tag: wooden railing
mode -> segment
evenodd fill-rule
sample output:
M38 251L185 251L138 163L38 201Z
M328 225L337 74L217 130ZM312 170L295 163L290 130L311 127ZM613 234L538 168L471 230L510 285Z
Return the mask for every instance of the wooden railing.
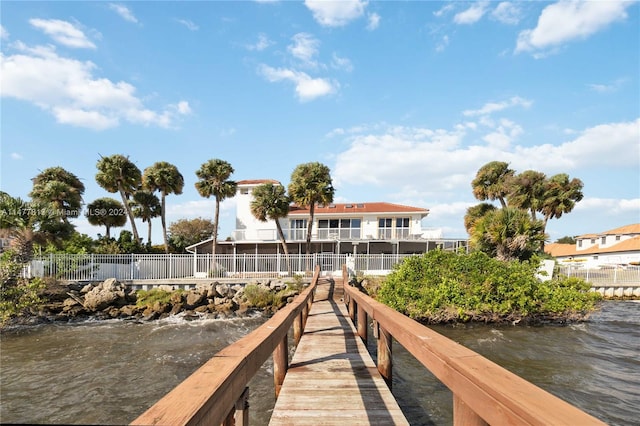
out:
M321 268L316 267L311 284L291 303L281 310L256 330L222 350L144 413L131 423L135 425L197 425L201 424L216 425L246 425L248 417L246 398L248 394L247 385L269 356L273 355L274 365L274 383L277 396L282 385L288 365L288 331L292 326L295 343L301 338L305 323L312 303Z
M378 370L390 386L392 379L392 339L400 344L453 392L453 424L477 426L490 424L501 425L604 425L604 423L474 352L384 305L349 285L347 270L343 267L344 297L352 320L356 321L358 334L367 341L367 316L374 321L374 333L378 339Z

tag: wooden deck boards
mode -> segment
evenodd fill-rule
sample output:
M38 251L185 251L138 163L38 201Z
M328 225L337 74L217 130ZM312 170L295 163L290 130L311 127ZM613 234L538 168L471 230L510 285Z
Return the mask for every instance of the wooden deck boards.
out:
M318 291L307 321L304 333L293 357L270 421L271 426L292 425L409 425L407 421L372 360L349 318L345 305L334 301L328 284L322 284Z

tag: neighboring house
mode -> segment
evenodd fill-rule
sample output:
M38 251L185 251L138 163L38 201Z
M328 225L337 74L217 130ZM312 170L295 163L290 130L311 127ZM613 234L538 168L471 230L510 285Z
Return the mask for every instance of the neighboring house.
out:
M0 231L0 253L1 253L11 248L11 243L13 238L12 238L9 230L3 229L1 230Z
M615 229L596 234L589 234L581 235L576 238L576 244L562 244L554 243L545 245L545 251L557 259L560 264L567 265L583 265L587 267L598 267L604 265L617 265L640 264L640 223L620 227Z
M312 228L312 253L361 254L403 254L420 253L440 247L449 248L466 247L466 240L444 240L440 231L422 229L421 222L429 213L428 209L383 202L370 202L366 203L337 203L324 206L316 206L314 213L314 222ZM260 222L251 214L252 189L264 183L280 184L273 180L243 180L238 182L237 195L236 228L229 239L218 242L217 254L275 254L283 252L274 221ZM292 205L288 217L280 221L287 243L289 254L306 253L307 226L309 215L308 209ZM187 247L187 251L194 253L210 253L212 249L212 238Z

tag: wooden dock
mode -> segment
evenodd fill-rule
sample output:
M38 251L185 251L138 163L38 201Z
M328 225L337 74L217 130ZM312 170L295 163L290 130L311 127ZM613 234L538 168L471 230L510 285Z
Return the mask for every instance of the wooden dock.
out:
M349 317L348 311L344 304L334 300L331 282L323 282L318 288L302 337L296 349L282 386L269 425L405 425L409 424L373 361Z

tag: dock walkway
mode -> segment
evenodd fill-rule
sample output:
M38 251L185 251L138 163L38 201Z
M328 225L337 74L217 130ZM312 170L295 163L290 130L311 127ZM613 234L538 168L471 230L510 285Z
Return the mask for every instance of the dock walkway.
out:
M333 300L333 282L327 281L319 285L303 334L292 359L275 406L270 422L271 426L290 425L405 425L409 424L359 336L344 305Z

